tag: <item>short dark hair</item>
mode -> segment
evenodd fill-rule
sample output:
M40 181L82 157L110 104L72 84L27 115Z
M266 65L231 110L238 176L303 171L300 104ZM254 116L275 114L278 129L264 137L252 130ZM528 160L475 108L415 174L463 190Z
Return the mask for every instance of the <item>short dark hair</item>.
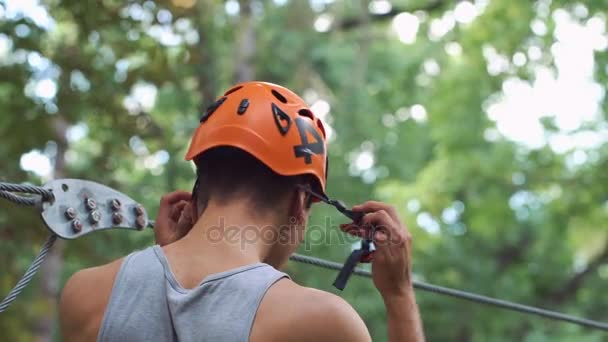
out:
M245 197L251 201L256 210L267 211L277 207L286 194L293 190L298 184L312 186L314 179L312 175L283 176L275 172L255 157L242 149L230 146L214 147L194 158L197 169L197 180L193 192L193 197L199 207L199 212L207 206L208 201L212 199L221 204L225 204L236 198ZM311 206L308 200L307 207Z

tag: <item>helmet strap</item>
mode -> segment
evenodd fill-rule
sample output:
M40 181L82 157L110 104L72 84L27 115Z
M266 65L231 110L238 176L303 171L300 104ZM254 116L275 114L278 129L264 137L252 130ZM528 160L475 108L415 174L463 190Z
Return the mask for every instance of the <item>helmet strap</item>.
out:
M371 262L374 253L371 249L372 239L362 239L360 248L352 251L340 271L333 284L333 286L340 290L344 289L350 277L358 263L363 262ZM355 223L361 220L364 214L360 212L355 212L347 208L344 202L330 198L325 195L317 193L311 190L309 186L303 185L299 185L297 186L319 200L334 207L344 215L353 220Z

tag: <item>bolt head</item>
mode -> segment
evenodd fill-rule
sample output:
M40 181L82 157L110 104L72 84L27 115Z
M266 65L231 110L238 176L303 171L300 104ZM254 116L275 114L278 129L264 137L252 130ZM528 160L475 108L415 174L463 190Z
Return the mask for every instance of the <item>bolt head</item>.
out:
M135 210L136 215L140 216L144 214L144 210L143 206L142 206L138 204L134 208L134 212Z
M98 223L101 219L101 213L100 215L99 211L95 210L96 211L92 211L90 215L90 221L95 224L96 223Z
M147 223L147 220L142 216L138 216L136 220L136 225L138 230L144 229Z
M74 232L78 233L82 231L83 225L78 219L72 221L72 228Z
M87 198L85 201L85 203L86 207L90 210L93 210L97 208L97 204L95 200L91 198Z
M121 202L117 199L113 199L111 202L111 204L112 210L117 211L121 209Z
M66 218L70 219L70 220L75 218L77 214L76 210L74 208L70 207L66 209L65 214Z
M122 223L123 219L123 216L119 213L113 213L112 218L112 222L117 225Z

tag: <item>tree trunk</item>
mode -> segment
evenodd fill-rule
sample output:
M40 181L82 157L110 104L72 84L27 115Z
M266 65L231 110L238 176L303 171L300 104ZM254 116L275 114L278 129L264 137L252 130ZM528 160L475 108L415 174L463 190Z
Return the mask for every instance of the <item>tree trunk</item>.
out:
M204 0L197 3L197 8L198 12L194 18L194 22L197 28L197 32L199 36L199 44L192 48L193 61L197 70L197 76L201 97L201 101L199 114L204 113L206 109L214 100L217 95L216 93L217 87L215 70L217 65L214 62L214 38L213 34L214 28L213 17L214 9L213 1Z
M233 78L236 83L253 80L255 76L254 63L254 59L256 47L256 41L254 21L252 17L251 4L251 0L239 0L240 10L240 17L238 30L238 44L236 48L237 52L237 58L234 76Z
M40 279L39 286L44 307L35 323L34 332L37 341L52 341L60 288L60 281L63 263L63 253L65 246L64 240L58 239L53 246L40 270ZM68 124L63 118L59 116L52 122L55 133L55 141L57 145L54 167L53 178L58 179L65 177L65 154L67 147L66 132L68 128Z

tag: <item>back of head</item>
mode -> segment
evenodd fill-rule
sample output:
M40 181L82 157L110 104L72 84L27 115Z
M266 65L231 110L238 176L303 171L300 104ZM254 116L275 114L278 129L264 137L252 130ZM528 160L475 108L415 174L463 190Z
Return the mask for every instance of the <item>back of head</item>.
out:
M211 200L220 205L226 205L235 200L247 200L256 212L268 212L280 206L281 202L286 200L297 184L313 184L315 179L310 175L287 176L279 175L255 157L241 149L230 146L222 146L211 149L195 158L197 169L197 184L194 194L198 203L199 211L206 207L207 203Z

